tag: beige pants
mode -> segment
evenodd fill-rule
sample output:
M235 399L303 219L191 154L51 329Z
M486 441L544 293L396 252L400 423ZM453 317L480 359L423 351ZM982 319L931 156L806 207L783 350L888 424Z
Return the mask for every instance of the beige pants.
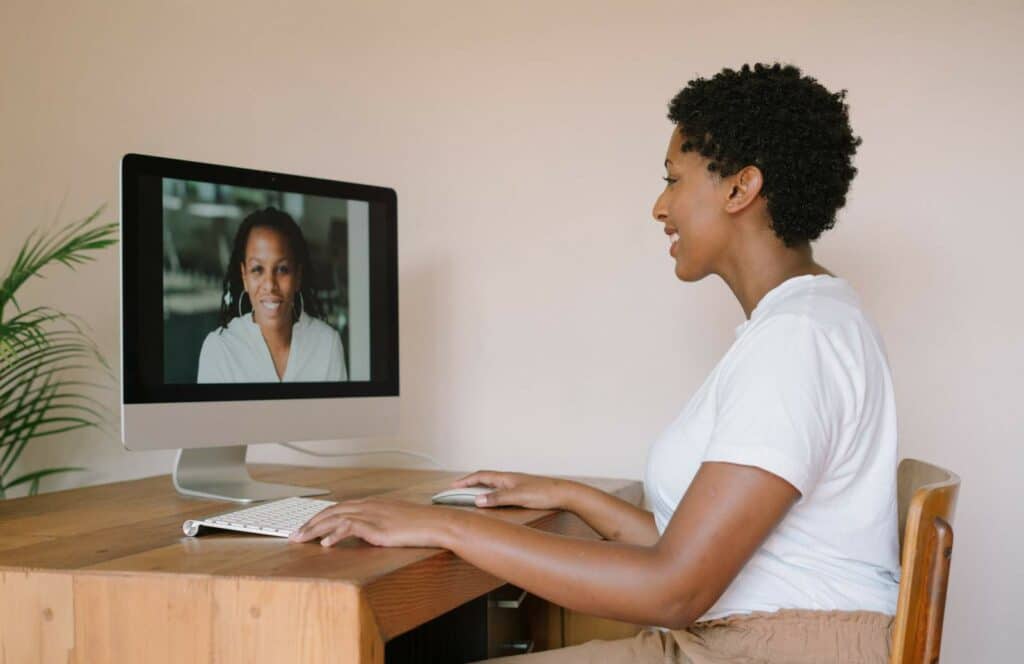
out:
M581 645L539 653L488 660L510 664L623 664L627 663L696 664L887 664L891 645L891 616L865 611L850 612L832 611L783 610L773 613L756 613L697 623L686 630L671 631L645 630L632 638L613 641L592 641Z

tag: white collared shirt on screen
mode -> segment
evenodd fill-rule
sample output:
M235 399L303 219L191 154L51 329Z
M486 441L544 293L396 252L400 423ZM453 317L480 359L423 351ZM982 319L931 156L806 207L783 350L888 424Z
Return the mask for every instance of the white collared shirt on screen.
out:
M279 379L272 358L259 326L250 313L231 320L226 328L219 328L209 333L203 343L199 358L198 383L263 383L347 381L347 376L342 343L337 331L325 323L303 313L293 327L291 345L284 376Z

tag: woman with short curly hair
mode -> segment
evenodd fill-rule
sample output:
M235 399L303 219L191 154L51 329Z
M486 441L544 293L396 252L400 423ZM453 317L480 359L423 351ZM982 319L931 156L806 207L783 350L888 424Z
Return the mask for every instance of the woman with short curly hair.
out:
M443 546L478 567L557 604L589 614L655 626L628 640L600 642L513 658L512 662L649 662L882 663L888 660L890 619L895 612L899 573L896 500L897 429L893 386L882 340L850 284L814 261L810 243L833 225L856 171L851 162L860 140L852 134L843 92L833 93L792 66L756 65L693 80L671 100L669 117L673 125L665 157L666 185L652 212L669 237L676 278L689 283L716 274L728 284L746 316L731 347L671 424L650 446L645 483L649 511L575 482L484 470L457 480L457 486L481 485L496 489L476 502L481 507L509 505L574 511L606 541L575 540L517 526L473 512L376 501L338 504L313 518L293 539L331 545L350 534L382 546Z

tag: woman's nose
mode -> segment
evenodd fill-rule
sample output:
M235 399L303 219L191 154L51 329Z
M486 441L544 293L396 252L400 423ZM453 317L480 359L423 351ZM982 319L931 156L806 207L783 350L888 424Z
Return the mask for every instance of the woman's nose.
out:
M277 281L276 277L272 275L268 275L260 280L257 291L264 294L269 294L276 293L278 289Z
M657 197L652 210L652 216L655 221L663 224L667 218L667 210L665 205L663 202L664 192Z

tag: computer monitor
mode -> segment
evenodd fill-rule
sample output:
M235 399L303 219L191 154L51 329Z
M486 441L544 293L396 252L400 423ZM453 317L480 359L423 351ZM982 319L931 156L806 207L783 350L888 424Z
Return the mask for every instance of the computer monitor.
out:
M399 403L397 220L396 193L388 188L129 153L121 161L121 282L122 438L127 450L179 449L173 475L175 487L183 494L245 502L327 492L319 489L253 481L244 465L247 444L383 435L397 431Z

